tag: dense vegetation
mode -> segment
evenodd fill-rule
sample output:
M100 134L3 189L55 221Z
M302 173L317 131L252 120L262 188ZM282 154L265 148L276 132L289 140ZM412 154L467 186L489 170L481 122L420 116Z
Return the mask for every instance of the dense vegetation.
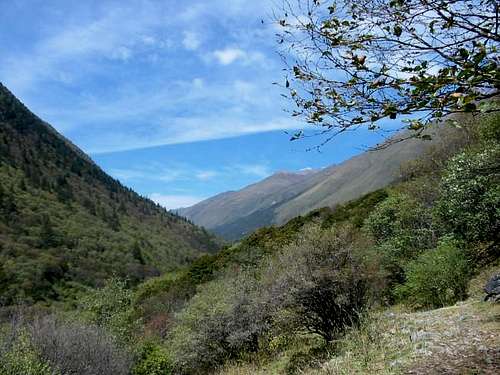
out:
M499 260L500 190L500 118L490 115L471 118L458 118L463 128L454 131L446 130L442 141L424 155L404 167L402 181L338 207L320 209L292 220L283 226L260 229L237 244L198 259L188 266L149 280L135 287L125 280L113 277L102 288L89 291L77 299L76 308L68 310L11 309L4 313L6 320L0 342L0 373L65 374L71 373L92 374L108 373L144 375L167 374L195 374L215 372L228 361L267 361L284 352L289 352L286 364L276 372L296 373L316 360L335 353L337 340L364 324L368 312L394 304L402 304L411 309L426 309L446 306L466 298L469 279L483 267ZM80 344L93 350L83 351ZM86 369L77 366L86 361Z
M180 217L170 213L125 187L98 168L88 157L33 114L4 87L0 85L0 304L25 303L71 299L88 286L102 286L104 280L114 274L128 278L132 284L185 264L204 253L216 250L217 245L208 233Z

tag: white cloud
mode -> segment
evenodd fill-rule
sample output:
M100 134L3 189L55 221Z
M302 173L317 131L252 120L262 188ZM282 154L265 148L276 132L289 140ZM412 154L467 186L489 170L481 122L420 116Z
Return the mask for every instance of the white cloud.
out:
M231 117L222 118L215 116L202 116L198 117L168 119L165 123L154 127L149 133L146 128L122 133L112 129L101 131L99 138L91 137L87 144L80 142L84 150L91 154L98 154L176 144L191 143L195 142L230 138L245 135L280 130L291 130L300 129L304 125L287 118L278 118L267 121L247 120ZM165 179L171 180L171 176L165 175Z
M69 16L59 22L50 22L29 47L17 51L0 50L0 78L31 108L89 153L102 153L173 144L219 139L275 130L289 130L303 127L282 113L278 89L274 90L270 83L276 78L275 74L261 74L263 65L269 68L268 50L262 46L269 40L254 33L263 7L268 0L245 1L195 0L189 4L143 0L132 0L125 2L102 2L101 6L90 9L86 4L81 7L88 10L79 17L71 16L73 6L68 6ZM194 64L200 56L207 62L238 66L242 70L238 80L205 66L198 67ZM186 62L186 54L176 55L174 45L206 51L205 57L199 51ZM248 25L240 22L243 15L255 17L255 22ZM214 31L227 30L228 35L214 35ZM180 11L176 17L169 17L173 9ZM254 73L250 64L260 64ZM173 176L165 174L163 178L168 181ZM64 85L47 85L56 82Z
M228 47L227 48L216 50L209 57L204 59L210 62L211 58L216 60L220 65L226 66L231 64L239 60L243 65L255 65L257 64L264 68L269 68L272 64L266 57L263 53L256 51L246 51L240 48Z
M192 82L193 88L198 89L200 89L204 87L204 80L201 78L194 78Z
M157 43L157 41L155 37L150 35L146 35L142 37L142 41L145 45L152 46L156 45Z
M196 33L191 31L186 31L188 32L184 32L184 37L182 41L182 43L185 49L193 51L197 50L201 45L201 40L199 34Z
M97 17L90 22L83 22L66 23L50 36L41 40L29 51L24 54L17 54L9 55L0 61L0 77L6 77L5 81L9 86L19 91L29 88L39 80L58 80L61 70L67 75L82 75L87 64L92 65L92 59L98 56L115 60L127 61L134 56L134 49L142 45L156 42L148 33L161 26L164 21L159 16L158 6L150 2L145 2L140 6L123 6L106 9Z
M145 165L136 166L126 169L113 168L108 172L114 177L125 183L126 182L142 180L168 182L177 181L192 181L196 180L203 181L207 181L225 173L222 171L200 169L187 164L180 164L168 166L167 167L157 162L152 162Z
M215 171L209 170L205 171L200 171L194 176L199 180L204 181L209 180L217 176L219 173Z
M247 53L244 51L240 49L236 48L228 48L221 50L217 50L213 52L214 57L217 59L220 64L225 65L229 65L239 59L243 59L247 57Z
M206 198L202 197L189 195L168 195L157 193L152 193L149 198L162 206L167 209L175 209L192 206L193 205L200 202Z
M123 182L134 180L152 180L166 182L170 182L182 179L189 179L189 171L182 167L172 168L166 168L156 163L153 163L139 167L134 167L127 169L113 169L108 172L113 176Z
M112 58L123 61L128 61L132 56L132 50L129 48L122 46L120 47L119 47L113 51L112 50L111 56Z
M263 178L268 176L272 174L272 172L267 165L257 164L246 164L244 165L237 165L235 168L241 173L258 177Z
M94 154L151 147L172 144L177 144L228 138L257 133L280 130L293 130L303 128L303 124L277 108L282 103L278 93L269 82L241 80L231 81L214 84L198 77L190 80L171 82L160 88L154 86L137 88L133 85L121 88L119 95L105 100L95 96L82 97L73 108L54 107L40 111L45 119L67 135L79 128L86 128L85 133L79 133L78 144L86 151ZM191 107L187 107L187 103L197 103ZM185 108L180 114L178 108Z

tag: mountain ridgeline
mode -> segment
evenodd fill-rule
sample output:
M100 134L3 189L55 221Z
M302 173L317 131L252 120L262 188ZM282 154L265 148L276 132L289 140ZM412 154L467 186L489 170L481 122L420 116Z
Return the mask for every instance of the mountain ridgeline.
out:
M206 253L216 251L218 246L212 235L179 216L169 212L125 187L104 172L83 152L31 112L6 88L0 84L0 303L62 299L68 295L73 295L84 287L99 285L112 275L126 277L133 282L179 267Z
M236 191L223 193L187 208L179 209L178 213L192 220L195 224L200 225L229 240L237 240L264 226L276 224L281 225L297 216L306 214L315 209L323 207L334 207L386 186L401 179L401 167L433 147L439 146L442 141L444 130L435 128L432 132L432 141L414 139L392 145L374 152L368 151L339 164L322 169L296 173L279 172L257 183Z

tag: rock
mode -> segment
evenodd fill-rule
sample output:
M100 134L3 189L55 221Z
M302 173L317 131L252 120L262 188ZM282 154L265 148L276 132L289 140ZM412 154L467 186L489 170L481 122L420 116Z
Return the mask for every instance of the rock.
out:
M488 281L484 288L485 293L487 294L484 300L487 301L500 302L500 274L496 274Z

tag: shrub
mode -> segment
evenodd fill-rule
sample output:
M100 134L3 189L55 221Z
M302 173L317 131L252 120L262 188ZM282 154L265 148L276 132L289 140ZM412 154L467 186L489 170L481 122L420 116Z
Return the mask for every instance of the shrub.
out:
M359 314L366 304L367 288L366 275L359 260L356 255L356 232L349 227L343 227L323 232L317 228L312 228L308 231L294 244L284 248L281 254L269 264L265 277L268 281L266 296L271 311L289 310L292 314L285 323L289 327L320 335L328 342L332 340L347 327L357 323ZM294 320L293 324L290 324L290 317Z
M112 333L122 341L129 341L133 333L138 327L138 322L135 318L132 306L133 298L132 290L128 289L125 281L117 278L107 280L103 288L92 290L85 296L81 300L80 307L85 318L91 323L101 327L104 327Z
M256 351L260 334L266 330L267 321L263 315L265 311L257 300L257 289L255 279L245 271L238 274L229 274L200 287L198 292L177 316L178 324L172 331L169 342L176 371L184 373L202 373L223 363L226 359L233 358L245 351Z
M137 360L132 372L133 375L167 375L172 373L173 369L172 362L167 352L161 347L151 342L147 342L143 344L138 360Z
M226 360L238 358L245 353L255 352L263 347L269 338L304 332L317 334L330 342L347 327L357 323L360 313L366 305L370 279L357 254L360 233L349 226L338 229L324 231L317 227L308 230L296 243L287 246L280 252L264 258L259 266L237 271L229 268L216 279L199 287L197 293L176 316L177 324L170 333L168 344L176 373L204 373L220 365Z
M467 151L452 159L448 166L441 184L441 198L437 205L437 214L449 231L459 237L468 241L497 241L500 228L500 144L492 142L478 151Z
M412 258L415 254L413 253L426 248L434 247L434 229L432 226L432 212L408 195L399 193L393 193L390 197L380 203L365 221L365 228L375 239L379 243L390 241L396 248L400 249L400 257L407 258Z
M407 281L402 285L397 288L397 293L401 299L405 300L415 307L423 307L436 308L446 306L454 303L465 298L470 273L467 261L463 251L459 248L458 243L454 240L447 238L442 241L436 249L429 250L407 265L406 272Z
M0 338L0 374L5 375L58 375L59 373L51 369L50 365L45 360L41 359L39 354L33 346L27 333L24 329L22 329L16 332L11 332L14 336L8 337Z
M381 265L387 274L387 281L392 285L405 281L404 268L409 261L414 259L426 249L436 247L436 229L433 224L432 211L408 195L394 192L388 199L380 203L365 221L364 229L374 238L377 244L376 248L381 257Z
M101 328L94 325L87 325L76 322L72 323L62 321L53 316L38 318L28 324L27 328L34 346L38 349L42 357L63 374L96 375L105 374L128 375L132 361L132 357L128 350L121 346L115 339Z

